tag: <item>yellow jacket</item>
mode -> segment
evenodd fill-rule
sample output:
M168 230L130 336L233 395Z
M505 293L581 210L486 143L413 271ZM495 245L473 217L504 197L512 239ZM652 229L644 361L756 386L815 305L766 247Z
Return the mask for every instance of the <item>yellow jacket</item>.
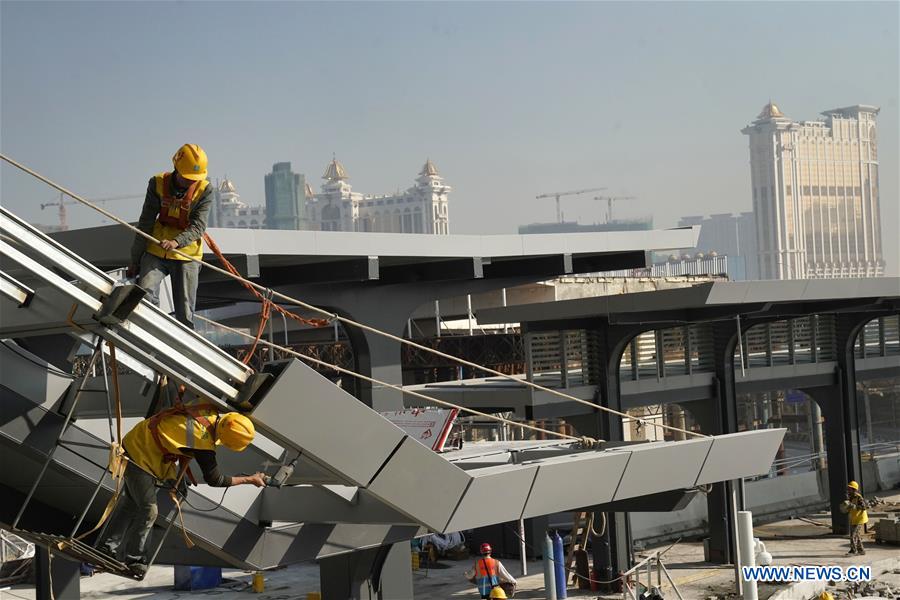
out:
M165 454L154 438L151 425L154 418L142 420L123 438L123 445L131 461L144 470L152 474L160 481L177 479L177 465L174 461L168 460L166 455L173 456L183 455L182 448L201 450L215 450L218 442L215 435L215 428L220 415L214 408L202 408L193 412L198 416L206 419L210 424L209 428L189 414L173 414L161 416L157 422L159 441L165 450Z
M850 506L848 512L851 525L859 525L868 523L868 518L865 500L861 494L855 493L849 499Z

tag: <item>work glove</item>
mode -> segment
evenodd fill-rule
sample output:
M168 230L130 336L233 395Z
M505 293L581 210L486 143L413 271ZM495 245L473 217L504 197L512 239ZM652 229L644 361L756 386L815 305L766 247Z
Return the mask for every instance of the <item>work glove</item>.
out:
M588 436L582 436L579 441L578 444L580 448L591 450L592 449L598 449L601 447L602 441Z

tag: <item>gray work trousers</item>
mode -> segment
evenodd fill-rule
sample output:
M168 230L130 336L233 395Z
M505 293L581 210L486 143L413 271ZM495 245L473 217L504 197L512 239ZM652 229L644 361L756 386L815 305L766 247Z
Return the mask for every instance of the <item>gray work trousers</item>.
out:
M148 300L159 306L159 289L162 281L167 275L171 277L175 319L193 330L193 317L196 300L196 294L199 281L200 263L192 261L173 260L160 258L145 251L141 259L138 285L148 291Z
M129 461L124 474L123 490L103 537L97 544L98 549L128 564L146 564L148 560L147 553L147 546L151 530L158 516L156 478Z

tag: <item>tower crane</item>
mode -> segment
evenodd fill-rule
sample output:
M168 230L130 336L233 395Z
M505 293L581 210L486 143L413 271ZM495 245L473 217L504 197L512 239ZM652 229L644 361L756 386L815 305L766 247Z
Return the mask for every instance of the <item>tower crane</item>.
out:
M64 193L60 193L58 202L43 203L39 206L42 210L48 207L54 206L58 206L59 223L61 230L68 230L67 215L66 207L75 204L79 204L75 201L66 201ZM143 194L139 195L124 195L105 197L101 198L89 199L92 203L103 203L113 201L133 199L144 198Z
M579 195L592 192L602 191L606 189L604 186L600 188L592 188L579 190L560 192L555 192L543 194L536 196L536 199L551 198L555 198L556 204L556 215L558 223L562 223L562 216L560 204L560 198L564 196Z
M612 211L614 202L622 200L634 200L638 198L634 196L596 196L593 200L600 201L607 201L607 206L606 223L610 223L612 220Z

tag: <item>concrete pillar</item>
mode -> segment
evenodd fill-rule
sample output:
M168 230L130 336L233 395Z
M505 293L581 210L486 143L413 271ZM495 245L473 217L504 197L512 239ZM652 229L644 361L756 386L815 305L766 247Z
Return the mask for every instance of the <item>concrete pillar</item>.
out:
M78 600L80 596L80 563L68 559L59 554L52 554L46 547L35 545L35 591L37 600Z

